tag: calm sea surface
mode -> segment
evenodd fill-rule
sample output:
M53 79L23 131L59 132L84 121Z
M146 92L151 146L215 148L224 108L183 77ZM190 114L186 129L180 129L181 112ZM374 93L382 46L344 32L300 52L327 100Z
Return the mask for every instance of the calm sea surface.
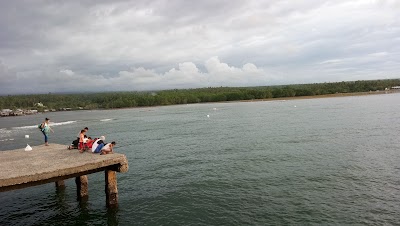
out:
M52 120L55 133L50 135L50 143L69 144L83 127L88 126L90 137L105 135L107 141L117 141L116 152L126 154L129 161L129 173L118 174L119 209L109 210L105 207L104 173L89 174L89 200L85 203L77 203L74 179L67 180L65 192L56 192L53 183L20 190L0 193L0 225L220 225L400 225L400 94L379 95L300 100L202 104L116 110L61 112L29 116L0 118L0 151L43 144L43 136L36 127L46 116Z

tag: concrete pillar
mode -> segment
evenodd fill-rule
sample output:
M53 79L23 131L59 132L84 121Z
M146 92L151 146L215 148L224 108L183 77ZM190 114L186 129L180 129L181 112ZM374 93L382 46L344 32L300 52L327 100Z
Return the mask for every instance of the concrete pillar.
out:
M88 198L88 180L87 175L82 175L84 176L76 177L75 180L77 187L77 196L78 200L87 200Z
M65 184L64 180L59 180L61 181L56 181L55 184L57 190L60 189L64 189L65 188Z
M106 201L107 207L117 207L118 205L118 193L117 184L116 171L110 170L105 170L105 185Z

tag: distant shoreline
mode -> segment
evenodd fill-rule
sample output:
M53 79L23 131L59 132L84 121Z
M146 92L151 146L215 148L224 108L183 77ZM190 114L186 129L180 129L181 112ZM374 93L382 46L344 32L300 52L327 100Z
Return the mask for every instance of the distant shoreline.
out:
M102 108L96 109L91 109L94 110L112 110L133 109L142 109L158 107L171 106L187 105L198 104L205 104L226 103L249 102L270 101L290 100L305 99L309 99L330 98L341 97L356 96L377 95L385 94L400 93L400 90L388 90L384 91L379 91L361 92L347 93L325 94L323 95L305 96L283 97L277 98L253 99L249 100L241 100L227 101L207 102L193 103L183 104L163 105L151 106L129 107L123 108L101 109Z
M195 103L181 104L161 105L151 106L130 107L120 108L116 108L104 109L100 108L96 109L90 109L93 110L112 110L133 109L142 109L158 107L171 106L187 105L198 104L204 104L225 103L246 102L270 101L290 100L305 99L311 99L328 98L341 97L356 96L377 95L385 94L400 93L400 90L387 90L385 91L379 91L361 92L347 93L325 94L323 95L305 96L283 97L277 98L253 99L249 100L238 100L228 101L206 102ZM71 110L74 111L81 111L79 110Z
M254 99L246 100L221 101L211 102L189 103L187 104L203 104L224 103L245 102L249 102L270 101L293 100L310 99L329 98L340 97L357 96L376 95L387 94L400 93L400 90L383 90L381 91L358 92L350 93L344 93L326 94L322 95L304 96L283 97L275 98ZM157 107L180 105L186 105L184 104L172 104L170 105L160 105L148 106L132 107L112 108L104 109L106 108L86 109L71 109L73 110L68 109L68 111L82 111L105 110L111 110L134 109L143 109ZM25 114L21 115L10 115L5 117L24 116ZM35 114L45 114L50 112L39 112ZM64 112L65 110L61 111L52 111L55 112Z
M384 91L376 91L364 92L344 93L326 94L322 95L306 96L283 97L277 98L256 99L248 100L242 100L238 102L246 102L263 101L267 101L284 100L288 100L305 99L309 99L328 98L341 97L356 96L375 95L385 94L400 93L400 90L388 90Z

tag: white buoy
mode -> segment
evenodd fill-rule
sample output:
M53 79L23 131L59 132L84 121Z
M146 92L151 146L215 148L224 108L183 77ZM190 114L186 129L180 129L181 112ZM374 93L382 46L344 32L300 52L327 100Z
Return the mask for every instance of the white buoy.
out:
M28 143L25 149L25 151L32 151L32 148Z
M28 139L29 139L29 135L25 135L25 138Z
M296 105L293 106L296 108Z
M217 110L217 108L213 108L213 110Z
M211 115L207 115L208 119L210 116Z

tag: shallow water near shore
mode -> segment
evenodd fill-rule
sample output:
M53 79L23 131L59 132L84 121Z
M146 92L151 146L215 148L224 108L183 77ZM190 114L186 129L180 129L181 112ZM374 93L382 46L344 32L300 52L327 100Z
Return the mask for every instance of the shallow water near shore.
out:
M43 143L43 136L36 127L46 116L52 120L55 133L50 135L50 143L69 144L83 127L89 126L89 136L96 137L105 135L108 142L116 140L116 151L127 155L129 163L129 173L118 174L119 208L108 210L105 206L104 173L89 174L89 200L84 203L77 202L74 179L66 180L66 190L57 192L53 183L7 192L0 193L0 225L282 225L400 225L400 165L400 93L392 94L315 99L201 104L115 110L60 112L17 117L0 118L0 151L38 145Z

